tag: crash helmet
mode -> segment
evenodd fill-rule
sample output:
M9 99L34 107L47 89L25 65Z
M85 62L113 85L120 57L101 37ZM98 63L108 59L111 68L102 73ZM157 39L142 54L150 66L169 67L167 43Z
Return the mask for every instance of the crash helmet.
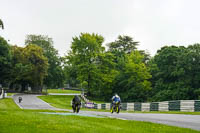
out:
M119 97L117 93L115 93L115 97L119 98L117 97Z

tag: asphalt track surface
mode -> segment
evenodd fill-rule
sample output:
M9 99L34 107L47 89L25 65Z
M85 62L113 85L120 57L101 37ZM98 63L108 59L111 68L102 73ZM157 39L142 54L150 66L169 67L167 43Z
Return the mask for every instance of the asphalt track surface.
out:
M156 123L165 124L173 126L181 127L185 128L189 128L200 131L200 115L193 115L173 114L165 114L145 113L121 113L117 114L115 113L111 114L110 112L106 112L88 111L80 111L80 113L78 114L87 115L105 116L107 117L121 119L125 120L129 120L144 121ZM60 109L53 107L47 103L36 97L40 95L37 95L17 94L18 95L14 95L13 98L16 104L22 109L41 109L56 110L71 111L73 110L61 109ZM23 99L21 103L19 103L18 98L21 97Z

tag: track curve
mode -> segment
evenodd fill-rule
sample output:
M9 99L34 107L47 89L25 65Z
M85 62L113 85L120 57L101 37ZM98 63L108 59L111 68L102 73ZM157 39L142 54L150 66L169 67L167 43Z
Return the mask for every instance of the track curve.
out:
M109 112L88 111L80 111L81 114L96 115L104 116L114 118L126 120L149 121L147 122L150 122L164 124L186 128L192 128L190 129L200 130L200 115L192 115L174 114L164 114L146 113L125 113L115 114L117 113L112 114ZM72 111L70 110L64 109L60 109L53 107L47 103L37 97L40 95L21 94L16 94L18 95L14 95L13 98L15 102L20 108L25 109L42 109L57 110ZM18 101L18 97L22 97L23 100L20 104Z

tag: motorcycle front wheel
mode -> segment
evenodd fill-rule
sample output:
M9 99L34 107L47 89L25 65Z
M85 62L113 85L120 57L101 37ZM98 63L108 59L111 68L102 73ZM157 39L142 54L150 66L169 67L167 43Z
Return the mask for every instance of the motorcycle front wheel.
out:
M116 112L119 113L120 111L120 107L118 105L117 110Z
M111 113L113 113L113 105L111 108Z

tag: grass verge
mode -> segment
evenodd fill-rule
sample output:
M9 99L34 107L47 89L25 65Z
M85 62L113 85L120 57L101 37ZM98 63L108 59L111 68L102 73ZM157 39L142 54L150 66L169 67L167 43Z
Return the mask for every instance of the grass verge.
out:
M82 92L80 91L73 90L69 90L57 89L48 89L47 92L50 93L73 93L80 94Z
M13 95L17 93L7 93L7 96L12 96Z
M72 109L71 104L71 102L74 96L58 95L60 96L54 95L48 95L46 96L38 96L38 97L51 105L58 108L67 109Z

